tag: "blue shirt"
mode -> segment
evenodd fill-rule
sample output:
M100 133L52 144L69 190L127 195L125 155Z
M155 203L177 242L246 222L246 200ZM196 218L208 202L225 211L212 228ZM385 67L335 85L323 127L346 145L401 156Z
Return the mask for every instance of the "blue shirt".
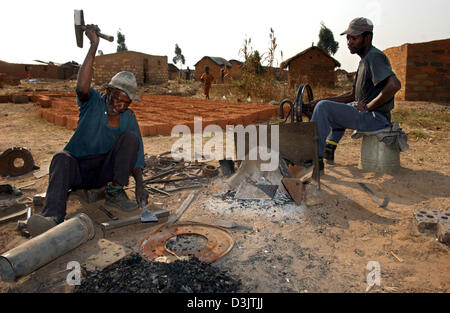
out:
M144 162L143 143L138 124L134 113L130 108L120 114L120 127L112 127L108 125L108 117L105 106L105 95L100 94L97 90L90 88L90 98L86 103L82 103L77 96L77 102L79 109L79 118L77 128L75 132L64 149L76 157L86 157L84 156L107 154L113 148L116 141L123 132L128 131L134 132L139 139L139 147L137 159L134 168L144 168L145 164Z

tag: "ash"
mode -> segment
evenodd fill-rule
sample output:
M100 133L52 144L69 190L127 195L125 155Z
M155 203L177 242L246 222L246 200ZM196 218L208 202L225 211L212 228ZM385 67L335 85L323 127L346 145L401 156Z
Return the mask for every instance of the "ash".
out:
M196 258L190 258L187 260L179 260L169 263L144 260L139 254L134 253L107 267L101 271L89 271L83 268L81 285L75 287L75 293L233 293L238 291L241 286L241 281L229 277L226 272L220 270L211 264L201 261Z
M269 200L243 200L235 199L236 191L228 190L224 193L217 195L212 199L209 199L203 203L202 208L223 216L234 216L239 215L251 217L262 217L270 219L273 222L286 222L301 223L306 207L305 205L297 206L290 197L282 190L278 189L273 199Z

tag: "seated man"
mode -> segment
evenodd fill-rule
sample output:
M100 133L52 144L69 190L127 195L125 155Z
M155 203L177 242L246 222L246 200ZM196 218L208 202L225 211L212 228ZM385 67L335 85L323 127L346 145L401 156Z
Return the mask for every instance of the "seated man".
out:
M125 211L137 209L139 203L148 201L143 185L142 170L144 163L143 143L136 118L132 110L127 108L133 100L141 101L136 95L136 89L137 85L135 77L131 72L120 72L113 77L107 87L105 95L90 87L93 74L93 66L96 52L99 42L99 38L96 33L97 27L90 24L85 34L91 40L91 46L78 74L76 91L79 110L79 119L77 129L62 152L56 154L53 158L50 166L49 183L46 195L46 203L43 212L43 216L35 215L28 220L28 230L33 237L64 221L66 213L66 202L69 190L84 188L99 188L106 185L106 203L113 205ZM136 184L135 194L136 202L129 199L122 187L128 185L130 174L134 177Z
M334 164L334 153L338 143L343 136L346 128L361 131L374 131L382 129L390 125L390 112L394 107L394 96L401 87L400 83L393 72L389 60L383 52L372 46L373 24L368 18L357 18L352 20L347 30L340 35L347 34L347 44L351 54L358 54L361 58L351 92L340 96L313 101L314 110L311 121L317 123L319 140L319 159L321 170L323 169L323 156L329 163Z

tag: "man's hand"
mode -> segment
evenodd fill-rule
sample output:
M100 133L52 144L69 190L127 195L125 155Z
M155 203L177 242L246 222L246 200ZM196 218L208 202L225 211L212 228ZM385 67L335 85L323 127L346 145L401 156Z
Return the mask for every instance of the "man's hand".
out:
M366 103L359 101L361 102L355 102L353 105L357 110L361 112L369 110L368 109L368 108L366 104Z
M144 202L146 205L148 202L148 193L144 188L142 184L136 184L135 193L135 197L139 207L140 207L142 202Z
M93 44L94 44L98 46L100 38L99 37L96 33L101 31L97 25L89 24L90 25L86 25L85 35L86 33L86 35L89 39L92 45Z

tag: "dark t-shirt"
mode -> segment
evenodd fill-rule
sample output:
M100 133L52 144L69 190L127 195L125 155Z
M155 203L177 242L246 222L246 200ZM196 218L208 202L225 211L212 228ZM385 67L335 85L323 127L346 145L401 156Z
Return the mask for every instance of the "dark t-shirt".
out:
M395 75L392 70L390 63L386 55L378 49L372 46L365 57L362 58L359 64L355 80L353 85L355 89L355 100L364 102L366 104L373 100L382 90L386 84L386 78L392 75ZM373 110L384 114L390 120L390 112L394 107L394 97L393 97L381 106Z
M77 158L94 155L99 155L108 153L113 147L116 141L123 132L130 131L137 135L139 141L139 147L137 159L134 168L144 168L145 165L144 160L143 143L136 117L133 111L129 108L120 114L120 126L116 128L108 125L108 118L105 106L105 95L100 94L97 90L90 88L90 98L86 103L82 103L77 96L77 103L79 107L79 119L77 128L75 132L64 149L69 152Z

